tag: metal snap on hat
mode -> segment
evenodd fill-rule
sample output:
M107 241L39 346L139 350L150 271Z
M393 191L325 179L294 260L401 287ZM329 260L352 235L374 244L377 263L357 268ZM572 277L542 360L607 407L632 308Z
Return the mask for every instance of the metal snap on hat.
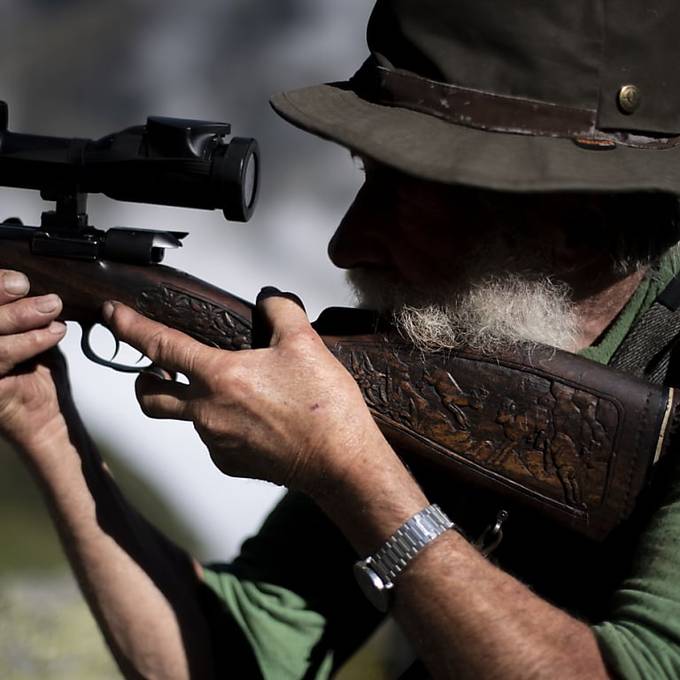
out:
M626 191L653 190L680 193L680 1L674 0L544 0L540 2L500 0L378 0L370 19L367 37L371 56L349 81L319 85L276 95L271 102L277 112L295 125L373 159L423 179L515 191L588 190Z

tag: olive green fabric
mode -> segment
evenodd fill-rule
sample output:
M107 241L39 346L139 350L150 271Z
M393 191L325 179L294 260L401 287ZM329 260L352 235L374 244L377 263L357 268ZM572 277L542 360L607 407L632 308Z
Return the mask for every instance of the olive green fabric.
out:
M602 364L608 364L615 352L634 323L649 309L656 298L675 275L680 272L680 247L674 246L664 257L657 267L651 270L639 286L627 304L602 337L592 345L580 352L582 356Z
M369 604L353 582L352 565L357 557L337 528L305 497L290 492L274 510L256 537L245 542L240 555L232 564L216 564L205 567L204 580L220 601L221 614L209 613L218 649L226 648L225 665L218 677L227 676L229 671L246 668L253 653L262 676L268 680L327 679L368 638L382 618ZM498 556L502 565L533 586L536 592L590 621L608 665L622 678L680 678L680 466L675 464L660 510L655 499L651 522L636 550L627 535L622 549L616 538L607 546L561 536L548 525L525 525L515 516L515 526L509 526ZM642 284L599 343L582 354L606 363L632 326L680 267L676 249L669 254ZM536 535L546 536L539 552L536 546ZM256 677L257 671L250 667L241 677Z
M623 191L654 190L680 193L680 144L655 144L650 148L633 148L645 135L652 138L680 134L680 71L675 67L680 59L680 4L675 0L655 0L641 4L638 0L607 0L596 3L585 0L499 3L495 0L379 0L372 14L367 35L371 59L385 68L492 95L540 102L555 110L592 111L593 133L618 131L616 148L584 147L571 139L525 134L531 125L514 119L502 128L513 132L485 131L463 109L450 112L468 123L460 124L398 106L379 104L353 80L309 87L273 96L271 105L284 118L300 128L336 142L357 153L423 179L512 191L593 190ZM625 113L617 103L620 87L633 84L638 88L640 105L633 113Z
M630 680L672 679L680 677L680 466L675 464L670 489L661 506L652 517L649 528L642 533L632 566L623 582L615 592L606 621L600 623L593 628L605 661L615 677Z
M228 649L229 668L223 668L217 677L231 677L228 673L243 666L241 659L249 656L243 651L249 647L254 651L263 677L269 680L285 680L297 678L328 678L370 635L382 618L358 590L351 574L356 555L338 529L304 496L290 492L272 512L256 536L244 543L240 554L232 564L214 564L204 567L204 582L216 593L243 633L243 637L235 636L230 629L220 644ZM220 625L220 619L210 612L209 617L214 625Z

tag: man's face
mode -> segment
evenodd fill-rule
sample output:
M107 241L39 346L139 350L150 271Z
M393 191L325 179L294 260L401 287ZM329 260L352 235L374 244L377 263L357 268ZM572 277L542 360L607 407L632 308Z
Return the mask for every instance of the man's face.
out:
M517 259L531 259L534 267L553 275L568 277L576 263L588 258L587 248L577 239L585 220L592 220L591 206L585 205L582 196L565 194L513 194L459 186L446 185L413 178L372 162L365 162L365 182L329 244L329 256L336 266L345 269L363 268L382 272L410 285L429 287L437 283L452 284L459 280L464 286L471 269L478 270L479 260L489 256L489 247L502 248L510 263Z
M363 305L392 310L407 325L406 332L418 345L439 347L472 344L495 351L502 346L528 339L572 350L575 321L571 306L572 293L595 254L577 235L592 218L592 206L582 196L563 194L512 194L435 183L417 179L370 162L365 164L366 180L329 244L329 257L338 267L349 269L349 279Z
M366 176L364 184L342 221L329 245L329 255L335 266L346 269L362 268L383 273L407 284L417 286L429 285L438 279L449 280L458 263L478 249L475 235L489 227L482 216L483 210L474 191L421 181L372 163L365 163Z

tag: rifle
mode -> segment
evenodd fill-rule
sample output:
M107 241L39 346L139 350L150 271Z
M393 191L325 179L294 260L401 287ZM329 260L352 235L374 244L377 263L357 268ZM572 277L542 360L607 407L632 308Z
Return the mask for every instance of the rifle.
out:
M429 475L485 490L513 506L532 509L592 539L602 540L630 514L654 467L669 447L678 401L672 388L656 386L554 348L532 347L493 357L467 351L419 353L407 344L378 315L360 310L330 308L312 324L331 351L353 375L378 425L406 462ZM253 305L183 272L161 264L165 247L179 247L187 233L117 228L104 231L89 225L86 210L87 192L100 192L120 200L222 210L227 219L249 220L258 194L259 153L255 139L229 138L229 124L154 117L145 123L94 141L9 133L7 106L0 101L0 185L38 189L43 199L56 201L56 209L43 213L39 227L25 226L14 218L0 225L0 267L22 271L31 279L33 294L58 293L64 304L61 319L78 322L83 330L81 348L89 359L117 370L135 372L143 369L114 363L97 356L89 344L90 331L100 321L102 302L115 298L148 317L179 330L208 345L233 351L253 347Z

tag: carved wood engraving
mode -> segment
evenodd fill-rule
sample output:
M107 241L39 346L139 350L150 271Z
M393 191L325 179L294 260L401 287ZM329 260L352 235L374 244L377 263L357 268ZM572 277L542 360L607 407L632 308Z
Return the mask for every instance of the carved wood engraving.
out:
M249 349L251 345L251 327L248 322L236 314L213 302L205 300L185 291L166 286L145 289L138 296L136 305L139 312L150 318L164 323L185 332L200 341L208 345L229 350Z
M394 425L412 430L428 442L436 443L490 473L499 473L532 493L562 499L563 505L577 512L584 512L599 505L604 499L614 442L619 424L619 411L612 401L563 382L530 372L452 355L428 355L427 366L405 349L357 343L341 343L333 351L356 379L369 406Z

